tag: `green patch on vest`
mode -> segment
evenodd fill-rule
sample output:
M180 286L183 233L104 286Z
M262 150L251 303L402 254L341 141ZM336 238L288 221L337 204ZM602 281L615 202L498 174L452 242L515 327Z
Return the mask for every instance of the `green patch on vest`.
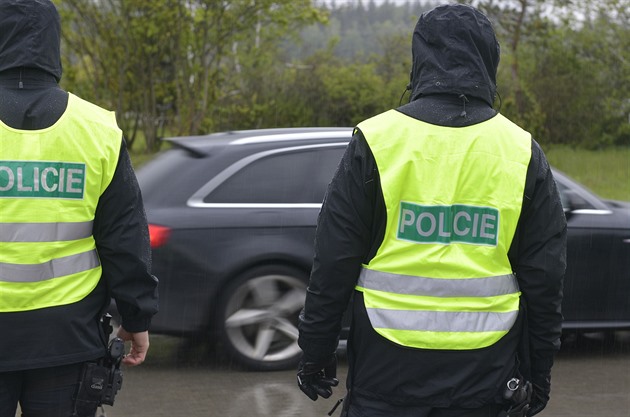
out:
M496 246L498 240L499 212L496 208L464 205L438 206L432 206L420 205L401 201L400 207L399 224L397 235L397 239L421 243L437 243L441 244L460 243L489 246Z
M85 164L79 163L40 161L0 161L0 197L29 198L83 199L85 188L85 179L86 171Z

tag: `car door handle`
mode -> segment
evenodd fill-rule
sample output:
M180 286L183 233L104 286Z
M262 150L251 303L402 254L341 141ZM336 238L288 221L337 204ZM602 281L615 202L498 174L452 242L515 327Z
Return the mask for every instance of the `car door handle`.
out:
M630 238L626 239L623 239L622 242L625 243L630 243Z

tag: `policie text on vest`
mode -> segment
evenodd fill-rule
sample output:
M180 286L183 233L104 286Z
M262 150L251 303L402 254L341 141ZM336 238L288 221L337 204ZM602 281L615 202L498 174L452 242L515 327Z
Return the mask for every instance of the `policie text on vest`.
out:
M496 246L498 238L499 212L496 208L465 205L437 206L420 205L407 202L401 202L399 220L399 226L397 235L398 239L420 243L434 243L447 244L455 242L479 245Z
M85 164L81 163L55 162L45 161L0 161L0 197L31 198L83 199L85 184Z

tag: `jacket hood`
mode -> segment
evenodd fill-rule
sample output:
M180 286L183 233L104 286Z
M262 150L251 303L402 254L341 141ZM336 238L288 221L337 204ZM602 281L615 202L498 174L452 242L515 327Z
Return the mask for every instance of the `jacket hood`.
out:
M412 101L423 95L438 94L451 94L471 96L484 100L492 106L496 91L496 74L499 62L500 50L492 24L485 15L471 6L460 4L451 4L437 7L421 15L414 30L412 41L412 55L413 59L410 84Z
M62 72L60 50L61 28L59 15L53 3L48 0L0 0L0 72L9 69L22 67L40 69L52 74L58 82L61 78Z

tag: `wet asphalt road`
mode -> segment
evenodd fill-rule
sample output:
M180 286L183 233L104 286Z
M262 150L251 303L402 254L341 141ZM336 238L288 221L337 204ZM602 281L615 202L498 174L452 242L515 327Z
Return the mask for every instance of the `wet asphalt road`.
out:
M347 366L343 359L339 365L339 375L342 382L331 399L312 402L296 387L294 371L272 372L247 372L232 366L216 352L206 352L203 345L191 350L181 349L179 339L153 335L150 356L143 366L125 370L123 388L117 397L115 407L105 406L106 417L136 416L141 417L167 416L255 417L305 417L326 416L338 398L342 397ZM552 400L540 417L630 417L630 332L618 332L613 339L598 334L567 338L556 361L552 379Z

